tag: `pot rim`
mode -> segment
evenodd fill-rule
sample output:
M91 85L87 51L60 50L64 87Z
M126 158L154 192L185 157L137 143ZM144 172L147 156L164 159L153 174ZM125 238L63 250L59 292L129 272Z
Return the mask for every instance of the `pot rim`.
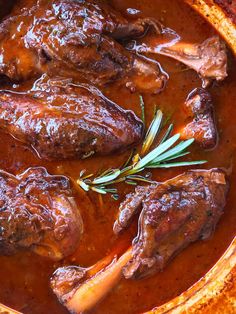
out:
M236 278L236 235L235 237L226 251L213 267L197 282L186 291L179 296L159 307L158 307L147 313L163 314L168 313L176 314L183 313L209 313L213 312L232 314L236 312L236 284L235 286Z

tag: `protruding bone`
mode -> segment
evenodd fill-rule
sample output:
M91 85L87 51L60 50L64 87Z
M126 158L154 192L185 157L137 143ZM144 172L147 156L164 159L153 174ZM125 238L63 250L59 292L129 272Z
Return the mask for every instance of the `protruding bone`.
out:
M210 81L214 79L220 81L227 77L227 56L225 46L223 42L221 42L218 36L216 36L209 38L200 44L194 43L189 43L181 41L177 38L169 40L169 38L166 38L167 42L165 42L165 37L169 37L163 32L162 36L157 36L148 38L145 42L139 45L134 44L128 45L128 49L134 50L139 53L144 54L157 54L166 56L174 59L184 64L190 68L196 71L203 80L203 87L206 87Z
M75 313L83 313L91 309L108 294L114 286L118 283L122 276L123 267L128 263L132 256L131 247L118 259L113 256L113 261L111 256L106 257L91 267L87 269L72 266L70 267L60 268L56 271L51 279L51 285L54 292L62 303L67 307L70 312ZM76 284L75 283L75 278L77 279Z

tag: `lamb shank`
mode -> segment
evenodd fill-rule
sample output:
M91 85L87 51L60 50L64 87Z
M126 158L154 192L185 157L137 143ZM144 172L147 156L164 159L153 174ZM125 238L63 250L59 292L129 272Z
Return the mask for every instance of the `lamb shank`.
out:
M137 44L136 41L131 41L126 47L131 51L135 51L142 54L150 55L164 55L180 62L197 72L202 80L202 85L205 89L213 80L220 81L224 80L227 76L227 53L225 44L220 39L218 36L214 36L207 39L201 43L192 43L181 41L176 34L176 40L169 41L168 35L165 40L165 35L169 33L164 29L161 36L153 36L146 39L141 44Z
M38 254L54 260L58 260L72 253L78 244L83 230L83 225L80 214L70 189L69 181L66 177L62 176L49 175L45 168L39 167L37 168L30 168L24 172L15 176L2 170L0 172L0 254L7 255L11 255L21 249L30 249Z
M171 258L191 243L199 239L207 239L212 234L217 223L222 214L226 201L226 195L228 187L224 171L217 169L212 169L210 170L192 170L178 176L163 183L159 183L146 187L140 188L133 194L128 195L124 203L121 204L119 216L114 226L115 233L118 233L128 226L136 213L141 211L138 224L139 229L137 237L133 240L132 254L132 258L123 270L125 278L138 278L146 276L162 270Z
M52 76L59 75L72 78L80 82L84 79L97 85L102 85L117 80L124 80L126 85L132 90L136 88L153 92L158 92L164 87L167 77L161 70L158 63L138 56L127 51L119 42L124 39L142 36L150 24L156 26L152 19L140 19L130 23L119 13L103 1L87 0L80 1L72 0L56 0L52 1L44 0L22 0L15 7L10 16L4 20L0 26L0 74L8 76L11 80L19 81L31 78L46 72Z
M209 170L191 170L165 182L137 188L135 192L128 195L121 207L118 217L114 226L114 232L117 234L127 228L136 214L140 213L138 224L138 233L130 248L118 259L113 256L113 260L109 256L88 269L74 266L62 267L56 270L51 280L52 289L60 301L73 313L82 313L88 311L108 293L118 282L122 275L127 279L136 279L152 275L162 270L172 258L191 243L201 239L206 239L210 237L222 213L225 205L228 186L225 171L218 169Z
M0 92L0 129L10 134L15 138L29 145L31 145L41 158L48 159L85 158L95 154L105 155L117 151L122 151L139 143L142 137L143 131L143 123L130 111L126 111L122 109L103 96L100 91L93 87L88 85L73 85L59 79L51 81L41 79L37 82L32 90L27 93L18 93L7 91Z

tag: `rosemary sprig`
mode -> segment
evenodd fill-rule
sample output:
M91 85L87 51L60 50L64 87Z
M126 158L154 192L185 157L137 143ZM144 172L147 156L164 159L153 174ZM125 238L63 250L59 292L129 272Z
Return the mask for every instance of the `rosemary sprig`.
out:
M162 125L163 115L159 109L155 114L152 122L147 132L140 154L134 154L132 153L126 163L119 169L108 169L97 177L92 174L86 175L85 171L81 172L77 183L83 190L87 191L91 190L98 193L103 194L111 193L114 199L118 199L118 193L116 188L109 188L109 187L121 182L133 185L137 185L138 182L152 183L149 176L142 175L138 174L147 169L179 167L204 164L206 160L194 161L175 161L178 159L191 153L186 149L191 146L195 139L191 139L183 141L179 141L180 137L180 134L171 135L173 128L173 124L169 125L163 137L159 139L159 144L152 150L148 152L160 133Z

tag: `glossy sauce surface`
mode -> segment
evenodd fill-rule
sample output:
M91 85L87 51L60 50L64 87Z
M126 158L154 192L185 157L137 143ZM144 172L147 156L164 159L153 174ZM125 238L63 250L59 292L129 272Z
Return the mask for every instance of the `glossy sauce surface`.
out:
M131 314L144 312L171 299L187 289L198 280L210 269L223 253L235 235L236 213L235 209L236 199L234 192L236 185L236 173L234 169L236 142L236 130L234 122L236 118L236 108L234 103L236 94L236 84L235 61L229 55L229 76L222 84L214 84L210 89L214 101L219 133L219 144L214 151L203 152L198 146L193 147L190 159L207 159L206 168L217 167L224 167L232 171L230 178L231 186L225 213L220 222L213 237L206 242L200 241L192 245L173 260L163 272L148 279L136 281L124 280L91 312L96 313ZM59 266L75 264L86 267L92 265L111 251L123 251L130 243L136 232L136 220L128 231L118 238L113 234L112 229L119 205L125 194L133 189L126 185L119 185L120 200L116 201L109 196L101 197L94 193L88 194L79 189L73 189L85 224L84 234L79 246L73 255L59 263L54 263L28 252L23 252L10 257L0 257L0 275L1 279L0 302L5 304L25 313L39 314L44 313L61 314L67 312L52 293L49 286L49 279L54 270ZM21 172L29 167L38 165L46 167L50 173L67 175L73 179L77 178L81 170L86 169L94 173L100 169L120 166L127 158L130 152L108 157L97 157L81 161L46 162L39 159L34 152L9 136L0 133L0 168L13 173ZM193 42L200 42L213 34L211 28L199 17L182 3L175 0L162 1L158 0L153 1L113 0L112 4L124 13L129 12L139 12L138 16L151 16L159 19L167 26L175 30L185 40ZM176 62L164 57L156 58L170 77L167 87L160 95L144 95L147 120L151 121L155 105L162 109L163 113L175 124L175 130L182 126L184 118L183 103L192 89L201 86L201 82L196 74L190 70L186 71ZM103 89L104 94L125 109L132 109L140 117L139 93L132 94L126 89L114 84ZM181 173L185 169L178 168L173 170L161 170L153 171L153 180L164 180ZM21 89L29 89L32 82L23 85ZM134 7L137 11L129 10Z

